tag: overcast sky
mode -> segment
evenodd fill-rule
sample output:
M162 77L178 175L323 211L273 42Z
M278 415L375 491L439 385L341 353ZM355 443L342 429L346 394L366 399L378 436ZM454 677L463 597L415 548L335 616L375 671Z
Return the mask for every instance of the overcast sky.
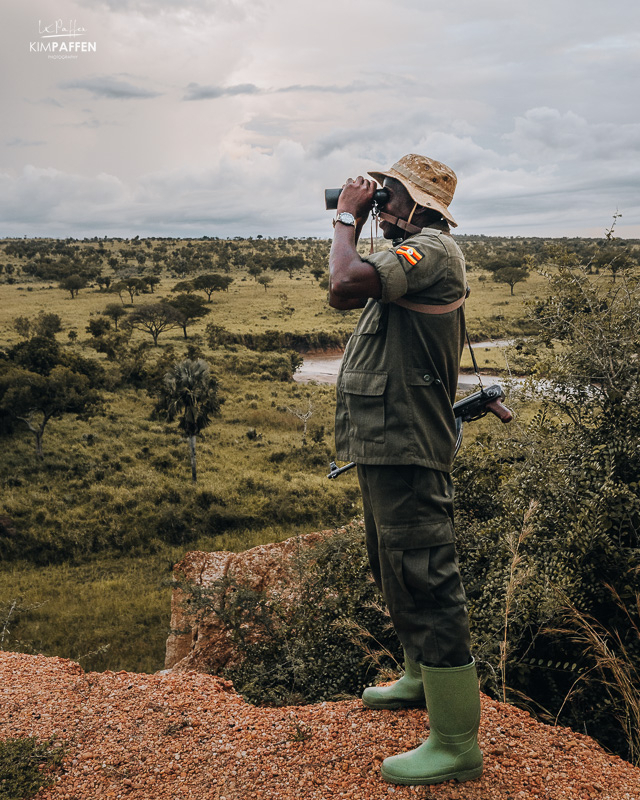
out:
M616 229L619 235L640 237L640 3L636 0L455 0L446 4L429 0L58 0L4 0L1 9L0 236L174 235L179 236L331 235L331 213L324 210L323 188L341 185L347 177L390 166L404 153L421 153L448 163L458 174L458 188L451 208L462 233L601 237L617 209L622 215ZM56 52L40 49L57 42Z

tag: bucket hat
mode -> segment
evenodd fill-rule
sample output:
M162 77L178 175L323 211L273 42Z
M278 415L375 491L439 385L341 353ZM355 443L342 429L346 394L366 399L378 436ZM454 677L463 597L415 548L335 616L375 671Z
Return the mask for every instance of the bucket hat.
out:
M453 226L457 228L457 224L449 211L448 207L452 200L457 183L457 177L451 168L441 162L416 154L410 154L404 156L388 170L383 172L371 171L367 173L382 185L385 177L394 178L403 184L414 201L419 205L439 212Z

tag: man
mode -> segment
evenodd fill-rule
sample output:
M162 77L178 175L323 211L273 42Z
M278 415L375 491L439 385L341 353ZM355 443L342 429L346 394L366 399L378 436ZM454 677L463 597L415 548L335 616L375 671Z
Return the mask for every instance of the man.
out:
M457 183L455 173L442 163L414 154L403 157L387 172L370 172L374 182L362 177L347 181L339 198L330 261L329 303L337 309L365 308L346 349L337 385L336 434L337 458L355 461L363 499L367 548L373 576L383 594L405 655L405 673L400 680L388 687L368 687L362 697L366 708L391 709L426 705L429 713L430 736L418 749L383 760L382 775L389 782L412 785L477 778L482 772L482 755L477 744L480 704L475 663L471 656L466 600L459 573L454 541L451 470L456 438L453 410L464 331L465 269L463 255L448 231L455 222L448 209ZM392 249L361 258L355 246L371 208L377 180L389 193L379 220L385 238L393 240Z

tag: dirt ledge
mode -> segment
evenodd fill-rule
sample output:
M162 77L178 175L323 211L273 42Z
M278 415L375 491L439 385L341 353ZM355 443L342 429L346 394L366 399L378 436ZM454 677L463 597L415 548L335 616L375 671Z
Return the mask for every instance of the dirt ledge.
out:
M0 735L50 737L53 733L69 747L57 784L39 794L38 799L93 800L124 797L133 800L205 800L291 800L410 798L440 798L450 800L638 800L640 796L640 769L604 752L592 739L563 728L546 726L533 720L526 712L482 696L481 740L485 754L485 771L482 779L458 785L452 782L432 787L392 787L380 780L379 767L382 757L417 745L425 734L424 711L366 711L358 700L285 708L259 708L246 704L227 680L194 672L147 675L123 672L85 673L78 664L64 659L0 652Z

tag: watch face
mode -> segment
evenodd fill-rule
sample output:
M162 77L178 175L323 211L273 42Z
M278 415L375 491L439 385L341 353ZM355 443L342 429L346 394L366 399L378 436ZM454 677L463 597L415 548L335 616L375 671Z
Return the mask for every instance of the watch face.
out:
M349 212L341 212L337 217L338 220L344 224L353 225L355 224L355 217Z

